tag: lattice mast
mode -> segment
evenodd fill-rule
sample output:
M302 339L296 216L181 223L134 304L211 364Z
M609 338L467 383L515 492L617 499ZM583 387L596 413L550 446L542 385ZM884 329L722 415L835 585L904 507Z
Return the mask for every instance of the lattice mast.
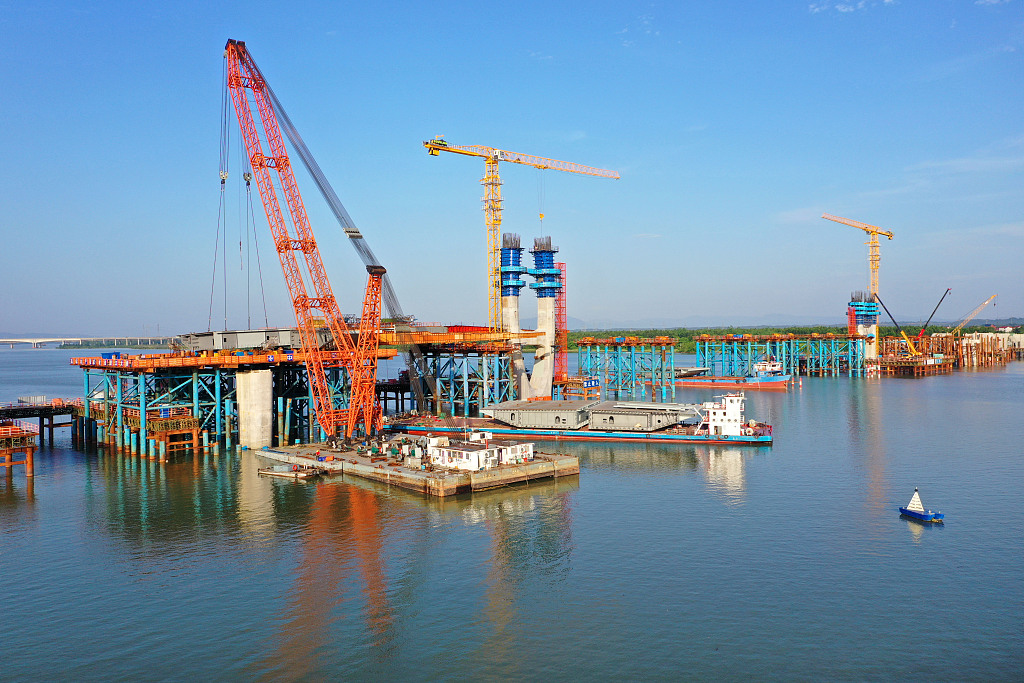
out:
M870 280L869 294L877 298L879 286L880 247L878 237L880 235L886 236L890 241L893 237L893 233L872 225L858 221L844 218L825 213L822 218L863 230L869 234L869 240L866 244L869 248L869 258Z
M579 164L476 145L452 145L440 136L422 143L430 155L437 156L443 151L485 159L485 174L481 182L484 186L484 207L488 241L488 278L489 324L492 330L499 331L504 329L501 311L501 279L500 266L502 197L498 163L502 161L530 166L539 169L550 169L585 175L615 179L620 177L617 172Z
M346 426L346 436L351 436L356 425L363 424L368 434L380 429L382 425L382 413L376 393L377 363L377 355L381 322L382 279L386 271L383 266L365 266L369 276L361 314L358 339L350 372L352 391Z
M555 319L556 327L553 381L557 383L568 381L568 347L567 340L568 336L566 306L566 296L567 286L565 262L555 262L556 267L560 270L561 287L558 291L555 308Z
M351 373L353 398L350 409L365 417L366 407L355 403L356 394L364 401L366 377L352 372L357 355L351 332L344 320L328 279L293 172L266 82L242 41L229 40L225 49L227 64L227 82L251 165L289 290L304 352L316 416L321 428L330 436L338 436L343 427L347 438L351 436L352 428L347 409L336 407L327 378L327 368L342 367ZM325 325L330 331L338 352L323 351L317 329ZM284 196L294 237L282 212L273 173ZM299 255L306 268L313 295L309 295L304 274L299 265ZM256 124L249 101L250 91L259 115L260 127Z

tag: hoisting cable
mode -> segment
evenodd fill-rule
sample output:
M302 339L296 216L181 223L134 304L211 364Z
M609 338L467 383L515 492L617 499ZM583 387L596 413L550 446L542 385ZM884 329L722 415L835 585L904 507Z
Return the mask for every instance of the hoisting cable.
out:
M541 231L541 235L544 236L543 223L545 217L544 210L545 200L544 173L544 169L536 169L537 175L538 211Z
M228 153L229 147L227 139L228 131L228 99L227 76L227 62L225 58L222 73L222 97L220 117L219 166L220 187L216 237L211 280L211 290L208 317L208 331L212 331L212 313L216 279L216 270L220 244L222 222L224 226L226 239L226 200L225 193L228 174ZM225 289L225 318L226 316L226 287Z
M247 203L247 210L248 220L251 225L254 245L256 253L256 257L265 323L265 327L269 327L269 324L262 271L258 241L258 235L255 224L255 214L253 208L251 189L251 181L253 177L247 159L245 168L249 169L242 175L246 183Z

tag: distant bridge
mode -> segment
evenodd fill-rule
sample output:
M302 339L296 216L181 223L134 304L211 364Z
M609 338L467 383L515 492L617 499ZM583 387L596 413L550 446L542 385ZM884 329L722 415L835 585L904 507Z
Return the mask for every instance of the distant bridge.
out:
M112 346L168 346L179 337L132 337L118 336L116 337L70 337L0 338L0 344L10 345L11 349L18 344L28 344L35 348L40 348L51 343L58 343L65 346L83 346L88 343Z

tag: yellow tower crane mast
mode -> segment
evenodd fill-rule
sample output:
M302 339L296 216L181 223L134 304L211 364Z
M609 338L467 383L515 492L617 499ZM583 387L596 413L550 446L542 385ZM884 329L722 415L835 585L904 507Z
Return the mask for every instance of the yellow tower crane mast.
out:
M864 230L870 235L869 241L866 243L869 247L870 286L868 291L873 297L878 295L878 275L880 260L880 248L878 236L882 235L891 240L894 234L876 226L850 219L840 217L825 213L821 218Z
M485 174L481 181L484 187L484 206L488 254L489 325L493 330L500 330L504 327L501 315L501 280L500 265L502 200L500 176L498 170L499 162L517 163L539 169L550 169L579 174L615 179L620 177L617 172L578 164L476 145L454 145L439 136L422 143L430 155L437 156L443 151L485 159Z

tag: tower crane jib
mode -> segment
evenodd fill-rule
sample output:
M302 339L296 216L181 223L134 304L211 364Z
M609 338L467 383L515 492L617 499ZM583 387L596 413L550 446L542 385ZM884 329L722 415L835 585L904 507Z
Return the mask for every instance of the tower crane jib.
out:
M821 218L865 230L869 235L869 241L865 244L869 245L869 258L870 278L869 293L876 298L878 294L880 255L879 235L886 236L890 241L893 237L893 233L876 226L850 219L840 217L825 213Z
M481 181L484 186L484 209L488 240L488 267L489 323L492 329L501 331L504 327L501 314L501 278L500 267L502 198L501 193L501 181L498 169L499 162L509 162L544 170L553 170L619 180L619 174L615 171L477 145L454 145L439 136L422 143L431 156L439 156L441 151L485 159L485 174Z

